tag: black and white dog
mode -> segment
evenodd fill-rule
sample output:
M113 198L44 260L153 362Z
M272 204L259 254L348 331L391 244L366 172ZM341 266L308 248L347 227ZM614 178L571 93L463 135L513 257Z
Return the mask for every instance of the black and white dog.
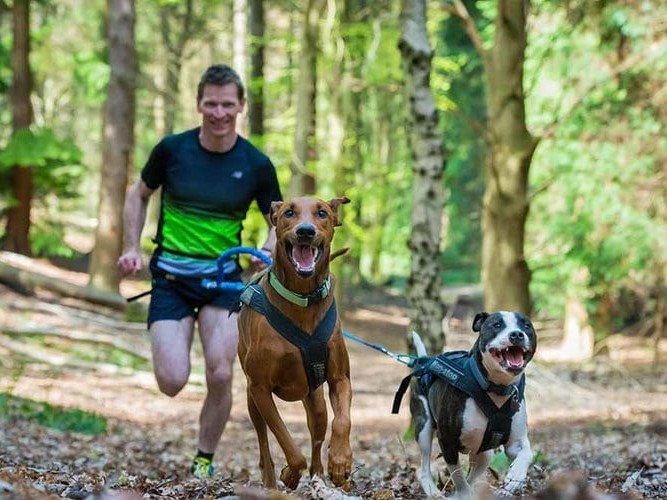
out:
M416 438L421 450L421 465L417 475L424 491L429 497L439 493L431 474L430 461L433 433L437 434L442 453L454 483L457 496L465 497L471 495L471 488L459 464L459 452L470 454L470 484L474 484L486 470L495 448L502 444L512 463L503 484L503 490L513 494L522 488L533 457L527 431L527 414L523 392L525 384L524 369L535 353L537 341L536 334L531 321L522 313L501 311L490 314L485 312L476 314L472 327L479 335L470 352L459 351L428 358L423 341L413 332L413 339L422 368L413 373L410 407Z

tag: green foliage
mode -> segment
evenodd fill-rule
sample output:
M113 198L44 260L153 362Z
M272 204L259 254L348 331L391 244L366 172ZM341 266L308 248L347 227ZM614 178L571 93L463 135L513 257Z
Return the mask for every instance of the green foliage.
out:
M614 65L619 54L619 36L627 37L623 50L638 53L646 50L648 40L642 38L649 20L626 8L611 5L594 15L589 15L579 26L554 28L554 34L563 29L576 31L569 37L560 36L559 51L549 53L550 63L532 66L544 56L537 56L538 49L531 52L528 67L541 73L536 77L542 81L529 102L528 111L537 110L538 121L545 123L543 110L556 110L561 117L552 140L544 140L534 156L531 182L540 192L533 202L529 219L527 252L533 271L531 289L540 308L559 315L569 295L588 301L589 312L596 313L601 300L621 295L626 287L650 285L657 276L652 271L667 262L665 212L659 180L667 139L661 129L664 111L650 103L652 89L665 84L660 78L665 69L665 51L638 59L636 64L614 78L586 70L592 66ZM592 89L579 97L563 82L572 77L568 71L576 73L582 81L576 87ZM564 89L560 95L548 92L550 79ZM534 47L553 39L552 35L542 38L536 33ZM563 112L563 103L577 103L569 112Z
M10 30L3 30L0 36L0 99L4 100L4 95L8 93L11 83L12 78L11 67L11 39ZM0 26L5 25L0 19ZM0 120L3 118L0 115Z
M92 435L104 434L107 429L107 422L105 418L96 414L77 409L68 409L55 406L49 404L15 396L5 393L0 393L0 416L6 419L19 419L32 420L45 427L66 431Z
M67 258L73 257L76 253L71 248L64 243L65 231L64 225L59 223L40 218L35 221L31 226L30 233L30 243L33 253L38 256L57 256Z
M70 258L72 251L63 243L64 235L64 227L56 215L66 200L78 197L81 178L85 173L85 169L81 163L81 152L71 140L58 138L50 128L21 129L12 136L4 149L0 150L0 171L8 172L13 166L33 167L34 199L33 205L40 211L54 216L34 218L30 235L33 251L38 255L57 255ZM5 175L0 183L0 198L8 198L9 187L9 176ZM9 198L8 204L14 202Z
M456 283L475 282L479 280L481 253L481 202L484 190L484 171L486 147L479 129L485 126L486 114L484 73L481 59L463 29L459 18L447 17L441 23L437 34L436 55L433 61L433 85L437 101L442 110L441 121L443 143L448 153L444 182L449 196L445 208L448 222L442 257L444 283ZM481 31L491 25L489 16L496 6L487 5L494 2L466 2L469 11Z
M87 104L100 106L104 103L106 96L106 89L110 75L110 68L108 64L104 59L104 55L97 51L89 50L85 50L72 54L74 66L73 74L74 82L81 92Z
M413 421L411 420L402 437L403 442L404 441L411 441L415 439L415 429Z
M23 129L16 132L5 147L0 153L0 169L7 169L16 166L30 166L40 168L54 168L62 166L78 165L81 160L81 152L71 140L62 140L57 138L53 130L48 128L37 128L33 130ZM58 175L67 175L71 170L58 171Z
M503 452L496 452L492 458L490 462L489 467L498 474L505 473L509 468L511 464L508 456Z

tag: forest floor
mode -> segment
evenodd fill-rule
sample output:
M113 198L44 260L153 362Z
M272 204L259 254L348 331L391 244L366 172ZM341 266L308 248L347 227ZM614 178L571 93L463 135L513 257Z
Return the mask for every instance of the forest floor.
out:
M261 489L256 438L245 407L245 378L236 362L231 416L214 459L216 474L212 481L192 480L187 471L196 443L199 410L204 395L202 358L198 342L194 342L192 382L173 400L158 392L148 362L140 358L150 352L150 341L141 323L126 323L119 313L41 292L36 296L22 296L0 285L0 397L8 395L96 413L107 418L107 431L95 436L51 429L18 415L0 416L0 498L214 498L233 496L244 498L355 498L423 498L414 472L420 461L415 441L405 438L410 413L405 401L399 415L392 415L390 409L394 392L407 369L393 360L361 345L348 342L352 371L353 400L352 417L353 472L350 491L337 490L326 480L303 478L296 491L266 492ZM607 353L588 363L551 365L537 358L529 367L527 392L530 438L538 459L530 470L524 496L536 498L555 498L552 488L581 485L616 498L667 498L667 369L652 367L650 351L643 340L618 336L609 341ZM408 321L406 307L400 298L366 290L354 299L357 306L344 312L344 329L400 353ZM307 457L310 443L301 404L278 402L280 413ZM466 324L450 336L449 348L467 348L475 339ZM117 368L125 347L138 353L132 369ZM438 470L442 484L451 492L451 485L434 445L434 470ZM272 451L278 470L283 466L283 455L273 440ZM141 290L145 284L128 284L123 291L126 296ZM491 487L485 498L492 498L499 481L490 474ZM77 273L70 273L62 279L83 280ZM122 348L108 349L109 337Z

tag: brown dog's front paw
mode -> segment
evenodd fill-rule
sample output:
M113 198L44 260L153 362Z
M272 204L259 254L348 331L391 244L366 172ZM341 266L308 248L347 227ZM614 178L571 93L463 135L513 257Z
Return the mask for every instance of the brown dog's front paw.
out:
M305 466L302 468L293 468L288 465L281 470L280 478L286 487L292 490L296 489L301 478L302 472L305 468Z
M329 457L328 472L333 483L338 487L344 487L351 473L352 457L351 452L335 456L331 454Z
M323 468L322 463L317 464L313 463L311 466L310 471L310 476L312 477L316 476L323 477Z
M276 489L277 485L275 474L273 468L268 469L262 469L262 482L264 487L268 489Z

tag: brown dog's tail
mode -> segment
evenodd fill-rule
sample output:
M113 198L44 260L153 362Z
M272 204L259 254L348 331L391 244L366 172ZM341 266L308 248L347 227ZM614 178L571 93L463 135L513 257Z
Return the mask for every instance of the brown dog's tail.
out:
M339 257L345 254L349 251L349 247L348 247L337 250L330 255L329 262L330 262Z

